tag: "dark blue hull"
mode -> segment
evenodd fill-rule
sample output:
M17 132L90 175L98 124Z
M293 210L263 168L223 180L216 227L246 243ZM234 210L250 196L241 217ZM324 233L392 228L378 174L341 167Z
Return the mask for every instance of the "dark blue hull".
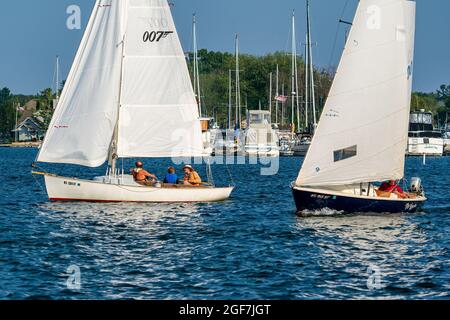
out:
M327 208L336 211L348 213L413 213L421 210L425 200L415 200L407 201L391 200L385 199L381 200L347 196L335 195L313 191L303 190L292 188L294 198L298 212L309 211L315 211Z

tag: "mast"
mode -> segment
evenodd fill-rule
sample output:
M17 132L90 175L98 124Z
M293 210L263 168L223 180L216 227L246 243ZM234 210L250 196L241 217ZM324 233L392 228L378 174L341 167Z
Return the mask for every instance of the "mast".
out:
M279 66L277 63L276 78L276 110L275 119L275 123L278 124L279 106L279 100L278 102L279 96Z
M305 56L305 98L304 102L305 106L305 129L309 129L309 67L308 69L309 63L309 48L308 50L309 44L309 34L307 30L306 35Z
M58 105L59 99L59 57L57 54L56 59L56 74L55 81L56 79L55 88L55 102L54 109L56 109Z
M273 83L273 73L271 72L269 76L270 83L269 94L269 110L271 118L272 120L272 99Z
M282 127L285 123L285 102L282 102L281 113L281 119L282 117L281 121ZM283 83L282 88L282 96L285 97L285 86Z
M18 119L19 105L16 105L13 101L13 106L15 109L15 124L16 122L15 131L15 141L17 144L18 140Z
M124 60L125 56L124 57L125 49L125 34L122 39L121 66L119 86L118 103L117 107L118 109L117 119L114 131L113 140L112 140L109 152L109 163L111 168L110 175L116 175L117 166L118 154L117 156L119 129L120 115L120 111L122 99L123 79Z
M236 120L235 127L240 130L241 116L241 102L240 89L239 58L239 37L237 33L236 36L235 40L236 54Z
M293 10L292 15L292 47L291 80L291 131L295 130L295 98L296 94L295 85L295 67L296 53L295 32L295 10Z
M297 131L298 133L301 127L300 118L300 110L299 91L298 70L297 51L297 45L294 47L296 48L295 59L295 83L296 97L297 125Z
M310 10L310 5L309 0L307 0L307 22L308 44L309 58L310 70L311 92L312 107L313 117L313 127L314 131L317 126L316 106L315 97L315 90L314 73L313 58L312 53L311 32Z
M198 105L199 111L199 115L201 118L203 114L202 111L202 101L201 97L200 80L199 72L198 59L198 48L197 44L196 27L196 15L194 12L193 17L193 39L194 61L194 92L197 98Z
M229 73L229 95L228 112L228 129L230 130L232 126L231 124L232 122L232 71L230 68Z

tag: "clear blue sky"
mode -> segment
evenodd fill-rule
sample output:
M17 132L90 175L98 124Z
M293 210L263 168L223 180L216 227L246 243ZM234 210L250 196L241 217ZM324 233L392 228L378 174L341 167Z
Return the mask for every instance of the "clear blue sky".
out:
M66 27L66 8L73 3L82 8L82 30L87 22L95 0L22 0L20 1L2 1L0 13L0 37L2 43L0 53L0 87L8 86L14 93L33 94L44 88L52 85L55 55L61 55L61 77L66 77L84 30L69 31ZM260 55L281 50L289 50L290 24L291 9L297 9L297 34L299 43L303 42L305 31L305 0L170 0L176 5L172 10L185 51L191 50L191 14L197 12L199 47L211 50L233 52L234 33L238 32L241 37L241 52ZM414 90L432 92L444 83L450 84L450 0L418 0ZM352 20L358 0L312 0L312 24L314 41L318 43L314 50L316 64L325 68L338 62L344 42L344 25L340 26L335 49L333 53L339 19L347 1L348 5L343 15L344 20Z

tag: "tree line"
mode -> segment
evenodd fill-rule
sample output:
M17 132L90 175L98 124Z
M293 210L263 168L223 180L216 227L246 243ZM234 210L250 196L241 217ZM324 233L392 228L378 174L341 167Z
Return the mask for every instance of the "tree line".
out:
M276 94L275 89L276 69L279 68L279 92L280 96L284 90L285 96L290 96L292 91L291 84L291 55L284 52L277 52L272 54L257 56L245 54L240 55L240 77L242 116L244 120L246 108L250 110L258 109L261 104L263 110L268 110L270 102L270 85L269 76L272 72L272 100ZM235 56L231 53L215 52L203 49L198 52L202 103L204 108L204 116L214 117L221 126L225 127L228 122L229 84L229 71L233 70L232 76L233 94L231 101L235 106L234 85ZM49 124L53 110L54 92L49 88L43 90L35 95L12 94L8 88L2 88L0 92L0 138L4 140L9 138L15 126L16 116L16 108L18 104L22 105L35 98L39 115L44 119L45 125ZM434 113L436 124L442 125L448 120L447 116L450 112L450 85L443 85L434 92L430 93L417 92L413 93L411 106L412 110L425 109ZM316 105L320 114L331 86L334 74L334 70L314 68L316 99ZM305 64L302 56L298 56L298 75L300 101L303 101L303 93L305 89ZM192 73L193 53L188 53L188 64ZM289 122L290 112L290 102L286 104L286 121ZM273 99L272 106L276 105Z

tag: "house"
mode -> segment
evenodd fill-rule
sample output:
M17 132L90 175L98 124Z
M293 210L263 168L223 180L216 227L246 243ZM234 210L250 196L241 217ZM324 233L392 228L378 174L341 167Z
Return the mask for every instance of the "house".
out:
M26 142L41 141L44 137L46 132L44 124L36 117L31 116L26 118L21 122L20 122L16 128L12 131L15 139L14 140L18 142Z
M18 120L17 125L13 131L12 129L13 140L19 142L27 142L38 141L42 140L45 135L46 131L44 123L42 118L34 115L37 110L37 104L38 104L36 100L31 100L20 109L24 110L22 111Z

